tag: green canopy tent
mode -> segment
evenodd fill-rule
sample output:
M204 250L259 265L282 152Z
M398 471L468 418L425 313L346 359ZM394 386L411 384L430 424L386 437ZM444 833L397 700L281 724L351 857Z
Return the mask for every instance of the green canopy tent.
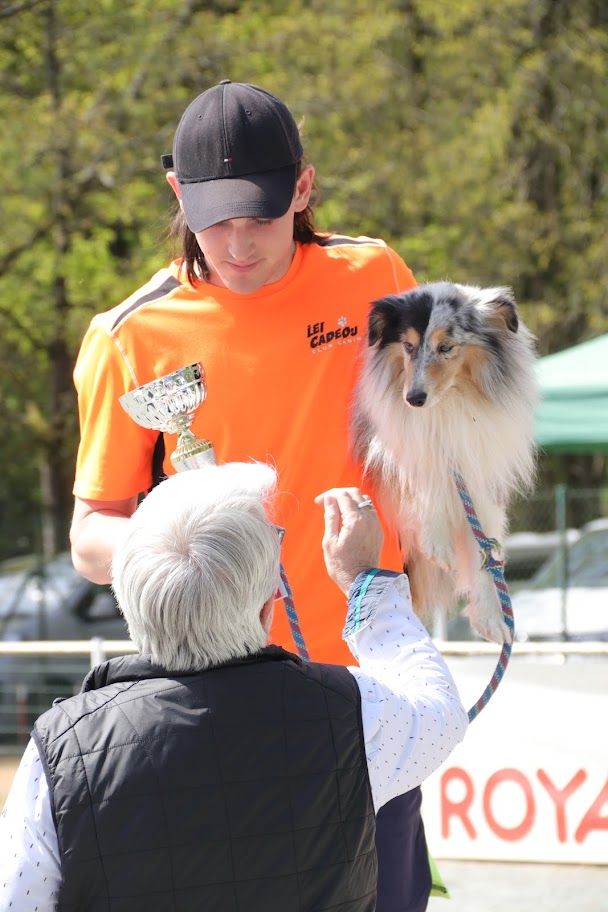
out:
M544 450L555 452L608 452L608 333L602 336L540 359L537 366L537 372L541 393L541 401L535 416L535 436L537 444Z

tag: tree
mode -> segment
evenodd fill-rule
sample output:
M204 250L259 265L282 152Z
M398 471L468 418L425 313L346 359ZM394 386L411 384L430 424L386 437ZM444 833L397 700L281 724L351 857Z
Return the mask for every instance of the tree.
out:
M159 166L159 154L170 149L175 124L188 99L223 78L258 82L285 99L303 123L305 147L320 176L319 226L385 238L403 255L421 281L446 277L475 284L511 284L544 353L608 330L608 259L605 254L608 158L608 8L602 0L513 0L491 5L483 0L331 0L158 0L153 5L140 0L15 0L0 7L0 122L0 150L5 178L0 243L0 413L7 431L0 445L4 470L0 482L0 554L32 546L32 530L16 528L43 509L46 552L65 547L77 430L71 372L80 339L92 314L118 303L162 264L169 196ZM593 467L595 482L605 477L606 460ZM590 472L586 465L569 460L567 471Z
M48 554L65 547L70 513L76 433L76 411L71 376L77 344L89 315L119 300L146 270L156 251L162 183L151 178L159 172L158 150L170 142L170 128L181 105L180 91L173 94L173 105L157 103L166 93L166 57L174 53L183 31L203 4L155 3L153 15L143 1L126 6L112 0L100 3L48 0L5 7L0 13L6 20L0 44L0 68L5 86L0 105L1 122L12 125L0 141L5 168L4 227L0 241L0 262L4 265L0 309L3 359L8 368L3 384L13 392L1 401L7 425L17 431L23 458L17 458L12 441L6 444L8 487L17 478L20 496L41 506L43 550ZM127 33L146 50L137 55L115 36Z

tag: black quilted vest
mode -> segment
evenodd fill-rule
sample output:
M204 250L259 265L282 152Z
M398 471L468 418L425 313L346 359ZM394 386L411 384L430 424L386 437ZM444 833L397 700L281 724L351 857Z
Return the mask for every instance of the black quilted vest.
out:
M121 657L96 667L85 681L82 693L58 703L37 721L34 732L50 785L63 873L58 909L92 912L292 912L355 912L371 912L375 907L377 867L374 843L375 821L364 748L357 682L345 668L304 662L276 647L269 647L254 657L191 675L167 673L142 656Z

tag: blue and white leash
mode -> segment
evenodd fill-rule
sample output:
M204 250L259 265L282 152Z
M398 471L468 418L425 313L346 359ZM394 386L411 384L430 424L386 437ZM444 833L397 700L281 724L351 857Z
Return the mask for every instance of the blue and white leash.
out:
M511 633L514 629L514 621L511 601L503 570L504 562L494 557L493 551L497 548L498 544L495 539L488 538L483 531L475 510L474 505L463 478L457 470L452 471L459 496L465 510L465 514L482 555L482 569L486 570L491 574L501 605L504 620ZM512 650L512 643L504 643L493 675L489 683L478 700L468 711L469 722L473 720L487 704L499 685L504 675Z
M471 529L479 547L482 557L482 567L491 574L500 601L505 623L511 632L515 629L511 602L503 570L504 562L494 557L494 551L497 547L496 540L487 537L483 531L475 510L473 502L462 476L455 469L452 474ZM310 657L304 638L295 606L292 592L283 567L281 565L281 592L284 602L291 633L298 655L306 661L310 661ZM494 672L490 681L480 697L468 711L469 722L475 719L487 704L502 680L513 648L510 643L504 643ZM355 624L358 620L362 600L377 570L369 573L359 593L355 607Z
M311 661L302 632L295 606L292 591L285 571L283 565L280 566L280 579L281 583L279 591L284 603L290 630L298 655L306 661Z

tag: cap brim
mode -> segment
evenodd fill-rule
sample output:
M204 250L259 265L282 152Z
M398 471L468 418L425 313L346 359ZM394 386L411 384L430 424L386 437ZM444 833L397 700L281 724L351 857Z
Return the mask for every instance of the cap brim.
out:
M280 217L286 213L292 201L295 189L297 165L293 164L278 170L236 177L228 177L214 180L191 183L180 183L184 213L188 226L194 233L202 231L220 222L235 218L253 218L274 219Z

